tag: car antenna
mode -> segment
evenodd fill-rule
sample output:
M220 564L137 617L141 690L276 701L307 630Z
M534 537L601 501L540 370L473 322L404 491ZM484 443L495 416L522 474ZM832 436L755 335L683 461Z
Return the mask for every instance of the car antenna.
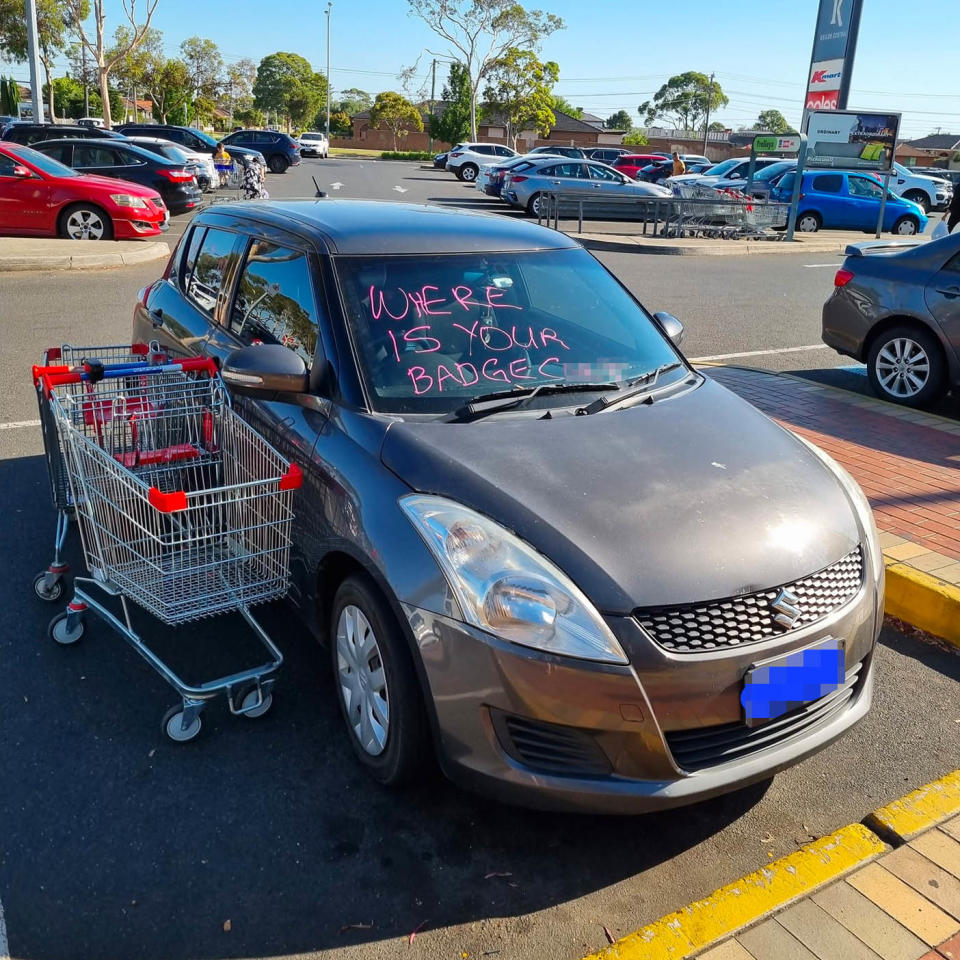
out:
M311 178L312 179L316 189L316 198L324 198L327 196L326 192L321 189L318 182L317 183L316 177L312 175Z

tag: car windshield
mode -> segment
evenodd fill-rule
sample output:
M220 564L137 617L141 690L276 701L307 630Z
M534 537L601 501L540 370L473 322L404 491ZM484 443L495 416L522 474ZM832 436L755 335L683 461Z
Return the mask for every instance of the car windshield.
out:
M625 381L677 360L677 354L643 309L586 250L574 250L390 257L346 257L337 259L337 271L347 311L347 319L371 406L382 412L435 414L452 411L473 397L495 391L535 387L541 384ZM583 394L574 394L551 398L551 403L581 403Z
M186 128L206 145L215 149L218 143L218 142L215 138L200 130L193 128Z
M722 176L734 168L737 164L741 162L741 158L730 158L708 169L705 173L706 176Z
M764 181L774 179L787 171L795 168L796 164L792 162L777 162L764 167L754 174L754 180L760 180Z
M29 147L23 146L11 151L42 172L57 177L74 177L79 175L75 170Z

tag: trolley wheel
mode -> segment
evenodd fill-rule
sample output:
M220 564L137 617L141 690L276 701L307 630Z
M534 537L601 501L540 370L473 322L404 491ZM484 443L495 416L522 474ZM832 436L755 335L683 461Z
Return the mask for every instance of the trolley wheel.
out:
M46 584L47 571L44 571L35 577L33 583L33 587L36 597L44 601L51 602L57 601L61 597L63 590L63 585L61 579L56 579L47 589Z
M183 705L179 704L172 707L165 714L162 723L163 730L169 739L177 743L188 742L196 738L200 732L202 725L201 717L198 712L195 716L193 722L184 730L182 726Z
M58 644L66 646L71 645L79 641L85 632L85 622L80 618L71 631L67 625L69 613L65 611L52 618L48 628L48 634Z
M268 692L263 695L262 701L258 706L254 707L259 698L258 692L256 686L254 686L243 692L239 698L239 708L242 716L251 719L256 719L265 715L270 709L272 705L272 692Z

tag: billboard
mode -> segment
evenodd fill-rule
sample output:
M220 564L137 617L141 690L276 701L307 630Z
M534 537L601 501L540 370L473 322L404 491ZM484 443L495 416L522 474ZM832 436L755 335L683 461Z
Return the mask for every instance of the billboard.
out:
M805 97L804 116L811 110L845 109L848 95L863 0L820 0Z
M861 169L876 172L888 172L892 168L901 114L852 111L817 111L809 114L807 135L808 139L805 166L811 168Z

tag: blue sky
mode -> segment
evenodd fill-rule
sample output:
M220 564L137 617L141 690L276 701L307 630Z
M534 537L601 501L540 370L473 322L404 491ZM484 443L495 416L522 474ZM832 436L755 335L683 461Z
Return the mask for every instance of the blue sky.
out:
M818 0L553 0L542 5L564 18L568 28L545 41L541 56L558 62L562 76L555 90L590 112L606 117L622 107L633 113L670 75L692 69L715 73L732 102L717 118L734 127L749 124L764 107L778 108L794 125L799 121ZM900 0L865 0L849 107L902 110L904 137L921 136L938 128L960 132L960 1L915 5ZM163 31L167 52L174 55L180 40L195 33L215 40L228 61L248 56L256 61L277 49L300 53L322 71L325 67L325 1L268 3L245 0L160 0L154 24ZM407 0L334 0L332 18L331 69L334 90L357 87L373 92L399 88L396 74L421 57L419 75L428 83L430 51L445 52L447 47L422 22L407 14ZM110 33L122 14L119 0L106 0ZM438 66L438 96L445 67Z

